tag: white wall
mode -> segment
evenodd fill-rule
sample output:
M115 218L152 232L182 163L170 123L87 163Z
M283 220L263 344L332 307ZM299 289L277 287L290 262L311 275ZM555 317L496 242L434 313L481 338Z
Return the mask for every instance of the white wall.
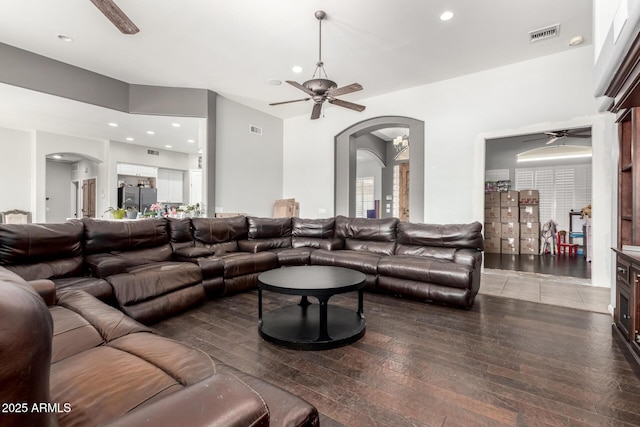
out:
M553 129L557 123L574 123L578 125L593 125L594 164L599 163L601 169L611 168L611 161L604 152L614 141L604 138L609 119L597 116L597 105L592 95L593 46L585 46L554 55L358 101L368 107L360 114L334 107L325 109L325 118L311 122L306 115L285 120L284 147L284 197L297 197L301 203L301 216L318 217L320 209L327 208L327 215L333 214L334 156L334 136L356 122L384 115L400 115L425 121L425 222L444 223L483 221L484 139L523 133ZM610 172L597 175L599 167L594 167L594 181L600 180L594 187L594 225L594 243L600 250L592 268L594 284L610 286L610 251L611 195L614 189Z
M608 32L613 22L613 18L621 0L593 0L593 28L594 59L594 63L596 61L605 41Z
M72 216L71 180L72 172L70 163L66 163L48 160L46 160L46 222L51 223L56 223L63 222L68 218Z
M0 211L4 211L16 209L28 211L31 211L31 194L30 190L33 184L31 175L32 145L32 132L0 128Z
M108 168L105 160L108 155L108 141L91 139L39 131L35 131L32 167L30 173L35 184L31 191L33 212L36 214L32 217L34 222L44 222L46 218L46 156L55 153L76 153L88 158L96 160L99 164L97 169L96 180L96 186L97 194L108 194ZM96 212L99 216L106 208L107 199L98 197Z
M282 142L283 138L283 124L282 120L219 96L217 100L215 189L216 198L215 207L216 211L246 213L250 215L269 217L273 215L274 200L282 198L283 154ZM263 131L262 136L249 133L250 125L261 127ZM214 212L208 207L209 215Z

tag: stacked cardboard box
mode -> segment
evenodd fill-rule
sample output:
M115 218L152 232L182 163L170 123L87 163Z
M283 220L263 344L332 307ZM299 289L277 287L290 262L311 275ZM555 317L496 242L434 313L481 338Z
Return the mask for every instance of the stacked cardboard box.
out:
M501 226L500 217L501 213L500 200L500 193L496 191L485 192L485 203L484 246L484 251L487 253L500 253L501 249Z
M519 225L519 211L518 207L519 199L519 191L507 191L501 193L501 253L506 254L519 254L519 236L520 232Z
M540 235L539 200L539 194L538 190L521 190L519 197L520 219L520 254L539 255Z

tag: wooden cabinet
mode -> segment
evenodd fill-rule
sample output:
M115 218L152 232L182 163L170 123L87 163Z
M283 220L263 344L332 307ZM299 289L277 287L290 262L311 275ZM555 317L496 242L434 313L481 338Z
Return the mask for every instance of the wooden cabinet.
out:
M120 175L136 176L153 178L157 177L158 173L158 169L156 167L152 167L132 164L118 163L117 166L117 174Z
M183 203L184 199L184 172L182 171L165 169L159 169L157 179L158 201L162 203Z
M618 249L625 245L640 246L640 107L635 107L626 112L619 121L619 161L618 178L619 182L618 193Z
M619 250L613 250L617 253L616 272L616 307L614 313L614 320L616 325L626 340L634 358L640 362L640 252L627 252Z

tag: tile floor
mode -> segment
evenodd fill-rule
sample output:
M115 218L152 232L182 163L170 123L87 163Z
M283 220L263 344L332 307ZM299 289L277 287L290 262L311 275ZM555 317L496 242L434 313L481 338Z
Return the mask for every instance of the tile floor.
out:
M484 268L479 294L499 296L585 310L602 313L609 313L608 309L611 291L609 288L591 286L590 280L563 276L559 276L536 273L492 269Z

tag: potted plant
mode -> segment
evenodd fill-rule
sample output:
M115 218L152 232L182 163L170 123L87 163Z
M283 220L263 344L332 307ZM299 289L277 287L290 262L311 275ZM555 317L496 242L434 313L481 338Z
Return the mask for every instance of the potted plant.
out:
M109 207L105 212L105 214L111 214L114 220L115 219L123 219L126 213L125 209Z
M128 219L136 219L138 214L138 211L136 207L128 207L126 210L126 215Z

